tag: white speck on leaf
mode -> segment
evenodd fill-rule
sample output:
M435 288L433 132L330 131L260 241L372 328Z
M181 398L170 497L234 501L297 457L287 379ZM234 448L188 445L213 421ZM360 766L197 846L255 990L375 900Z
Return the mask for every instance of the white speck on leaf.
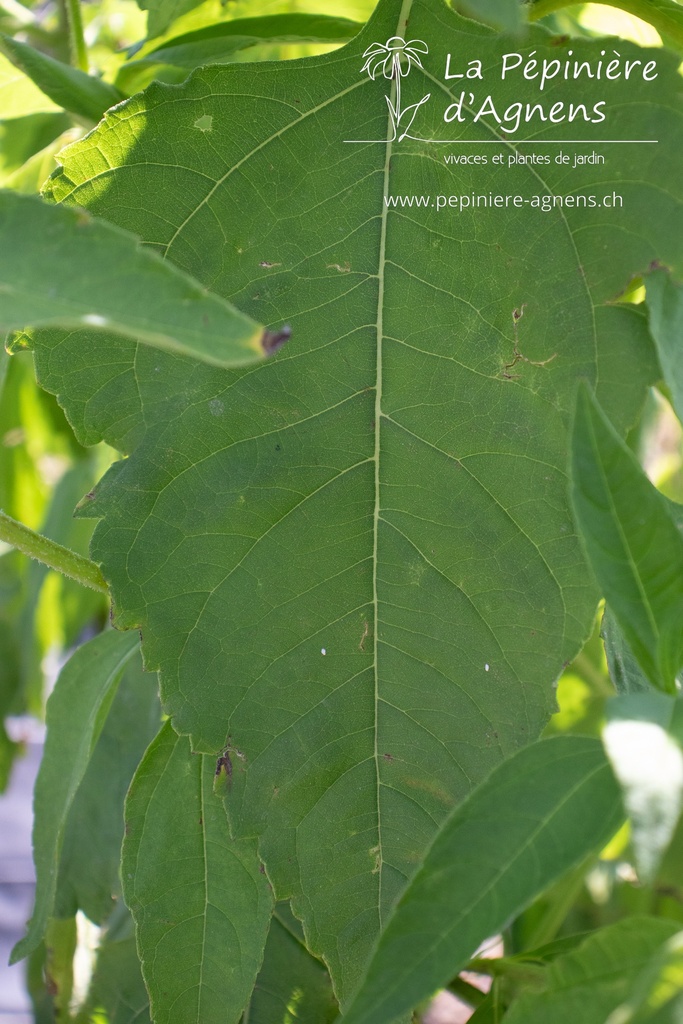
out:
M322 648L321 651L321 655L325 656L326 654L327 653L325 648Z
M224 404L220 399L215 398L209 402L209 410L212 416L216 417L221 416L224 412Z
M83 323L93 326L101 327L106 326L108 322L107 318L101 316L96 314L86 314L82 319Z
M488 672L490 668L489 664L487 663L486 662L484 667L486 672Z

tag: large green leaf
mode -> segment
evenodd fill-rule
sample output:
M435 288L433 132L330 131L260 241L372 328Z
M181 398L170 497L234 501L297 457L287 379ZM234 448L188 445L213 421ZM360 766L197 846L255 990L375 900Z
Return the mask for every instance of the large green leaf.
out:
M683 542L666 502L646 477L633 454L621 440L586 388L579 391L574 427L572 453L572 498L575 515L594 571L607 601L640 665L652 684L664 690L675 693L675 677L683 662Z
M59 858L63 840L66 818L86 769L101 730L123 668L138 646L138 636L110 630L99 635L78 649L61 672L47 706L47 734L43 756L34 791L33 849L36 872L36 893L34 910L26 936L13 948L12 963L24 957L36 948L43 937L54 904Z
M597 597L573 530L566 489L568 427L578 378L593 382L620 428L634 420L653 364L643 313L614 304L632 277L657 257L680 264L680 117L669 100L679 84L675 59L657 50L657 82L610 82L610 132L662 142L629 148L628 161L563 169L562 165L445 165L443 154L477 152L473 145L440 147L421 140L347 145L344 140L391 138L386 95L395 103L396 82L362 73L366 48L406 32L431 50L401 83L404 104L432 95L416 114L414 135L443 139L445 109L463 87L442 81L448 51L457 67L476 53L486 68L496 67L511 43L448 10L442 0L384 1L362 34L334 54L278 64L216 66L197 71L183 87L153 86L109 115L88 138L70 148L48 190L54 199L81 205L129 230L261 322L292 324L293 342L261 368L229 373L115 338L97 343L87 331L36 334L37 373L65 406L81 440L105 439L131 456L114 467L81 511L101 517L92 552L112 586L117 623L143 629L146 663L160 670L164 708L202 753L236 747L229 813L236 836L259 836L259 851L279 899L292 899L312 951L325 958L342 1000L355 984L381 923L445 815L505 756L537 735L554 706L553 681L590 631ZM390 209L383 195L497 192L503 188L524 196L582 191L624 193L624 208ZM467 143L483 138L482 152L514 157L515 148L489 119L448 126ZM604 127L574 123L542 126L551 139L604 137ZM576 101L576 82L552 79L547 102ZM559 51L536 29L527 45L550 60ZM575 42L577 58L597 60L605 43ZM504 105L520 96L517 80L496 86ZM582 82L582 96L601 98L604 83ZM623 57L643 52L618 44Z
M50 207L36 199L9 192L0 192L0 330L7 332L48 325L107 328L163 349L191 354L216 365L243 365L265 355L287 337L287 332L274 336L172 266L163 263L156 254L139 247L138 240L112 226L92 219L87 213Z
M587 737L557 737L529 746L499 766L444 824L415 876L402 895L380 939L363 982L343 1017L350 1024L390 1024L400 1013L416 1005L458 973L482 941L501 930L548 885L610 838L623 818L615 779L598 742Z
M601 929L589 937L575 950L557 959L548 969L545 989L537 993L523 994L504 1017L505 1024L546 1024L550 1021L560 1024L606 1024L608 1017L613 1024L626 1024L627 1018L615 1013L614 1020L610 1017L629 993L635 976L648 966L650 960L660 947L678 931L677 922L648 918L635 917Z
M213 791L217 771L216 758L192 754L186 739L177 736L168 722L150 747L134 778L126 804L126 828L121 867L124 896L136 922L137 943L155 1024L201 1024L208 1021L236 1024L249 998L262 958L273 902L270 886L261 871L253 840L231 841L223 799Z

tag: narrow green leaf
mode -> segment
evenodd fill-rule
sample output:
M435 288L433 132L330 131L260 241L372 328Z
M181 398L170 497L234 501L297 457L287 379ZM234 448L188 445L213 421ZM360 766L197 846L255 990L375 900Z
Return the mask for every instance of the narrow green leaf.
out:
M344 1024L387 1024L454 977L484 938L500 930L541 892L584 857L609 839L623 818L617 784L598 741L584 737L565 736L544 740L521 750L499 766L445 822L414 877L402 895L381 936L361 987L345 1011Z
M21 609L18 616L17 628L21 649L23 687L37 693L42 690L44 675L42 662L50 648L67 650L77 645L84 630L99 621L105 622L109 610L108 589L100 593L60 573L52 575L44 562L31 558L26 565ZM87 554L92 534L92 525L74 517L73 512L79 501L94 485L99 466L96 452L91 451L63 474L52 491L39 532L43 536L81 555Z
M470 1024L500 1024L501 1018L501 1013L498 1008L496 985L494 981L494 985L481 1005L476 1009L474 1013L470 1018Z
M218 365L243 365L264 356L288 336L286 332L273 335L152 251L142 248L135 237L82 211L51 206L34 198L3 191L0 196L0 330L11 331L48 325L108 329L162 349L194 355L198 359Z
M611 1014L604 1024L679 1024L683 1018L683 932L679 931L665 942L652 956L633 983L628 999Z
M51 918L46 929L45 942L46 955L45 974L49 981L49 988L52 999L52 1007L56 1021L69 1020L71 1002L74 984L74 956L77 944L77 927L75 917L61 920Z
M676 674L683 661L683 542L664 499L649 481L632 453L618 436L587 388L580 387L573 429L571 494L575 517L590 561L603 593L640 665L653 685L668 692L674 692Z
M677 0L596 0L596 2L619 8L624 11L651 24L660 34L665 44L679 50L683 49L683 10ZM529 19L534 21L568 6L567 0L535 0L529 7Z
M615 774L621 785L624 804L631 822L631 833L637 867L641 880L652 883L662 857L675 830L683 803L683 750L680 743L683 738L683 700L659 692L651 691L647 693L631 693L609 700L606 707L607 721L602 734L603 742Z
M547 970L545 991L524 993L515 1002L504 1018L505 1024L579 1024L605 1024L612 1013L628 993L635 975L641 971L659 947L679 929L679 923L660 919L633 917L600 929L589 937L575 950L557 959Z
M646 283L650 330L655 343L664 379L670 391L673 405L679 420L683 420L683 287L675 282L666 271L660 270L648 275Z
M669 45L681 51L683 50L683 7L675 0L617 0L616 6L641 19L652 25L661 35L665 45ZM598 0L598 2L613 5L613 0Z
M646 387L656 385L661 378L661 372L653 339L649 330L647 312L643 304L636 305L624 303L609 305L609 316L605 317L606 309L596 309L597 329L604 340L599 356L599 370L595 390L596 397L617 431L622 435L634 427L639 419L648 394Z
M266 15L252 18L238 18L213 24L167 39L155 48L155 53L187 43L211 39L235 40L236 45L240 47L257 42L290 43L311 42L344 42L354 37L364 27L356 21L345 18L314 13L292 13Z
M467 971L496 977L523 978L526 972L536 972L537 968L542 968L560 956L575 949L586 937L586 932L568 934L540 946L529 949L525 949L521 952L513 955L489 959L485 957L477 956L467 963Z
M289 929L276 910L271 926L265 950L264 961L256 982L249 1006L248 1024L274 1024L281 1021L295 1021L299 1024L329 1024L337 1018L338 1010L329 975L323 964L309 953L301 939Z
M208 25L167 39L160 45L144 48L135 59L124 64L118 72L117 83L129 91L135 75L143 68L160 64L172 65L189 69L202 65L224 62L231 59L236 52L260 43L282 44L295 43L340 43L352 38L363 26L348 19L317 14L285 13L253 18L239 18Z
M77 1016L74 1024L92 1024L101 1020L99 1014L104 1009L107 1024L150 1024L149 999L145 986L137 953L133 920L124 903L120 901L109 921L97 951L97 958L86 1001Z
M18 571L13 573L12 560L4 556L0 561L0 770L0 793L4 792L9 781L14 760L21 750L20 744L12 741L5 728L4 720L16 704L17 694L21 685L21 662L22 650L17 636L15 609L21 597L21 579L19 567L15 566Z
M46 95L57 105L78 116L97 122L106 110L121 101L125 97L117 88L102 80L52 58L29 45L4 34L0 34L0 51Z
M610 608L606 605L601 626L601 635L604 645L610 677L618 694L652 692L652 687L635 657L622 631L616 618Z
M66 819L59 868L54 915L60 917L73 916L80 908L95 924L102 924L114 909L114 900L120 896L120 860L124 826L123 805L129 785L147 747L159 730L160 714L155 675L143 672L140 656L136 654L126 666L105 723Z
M0 722L0 794L4 793L9 782L11 773L15 758L19 755L22 749L21 745L11 740L3 723ZM6 653L2 650L2 657Z
M214 791L216 757L191 753L187 738L177 736L168 722L150 747L134 778L126 804L126 836L123 847L122 874L124 897L136 922L138 948L155 1024L205 1024L209 1022L237 1023L250 995L262 960L273 903L271 888L260 868L254 839L231 840L223 801Z
M0 186L7 187L7 181L30 159L37 153L49 145L61 134L73 127L72 118L64 111L55 109L53 104L52 110L29 114L0 122L0 135L2 142L0 149ZM37 94L41 95L30 80L26 79ZM0 53L0 60L6 59Z
M10 60L0 52L0 120L13 119L40 112L53 112L60 108L39 89L26 74L16 68Z
M47 704L47 734L43 756L35 787L34 802L33 848L36 871L36 893L34 910L26 936L13 948L12 962L22 959L35 949L43 937L54 903L59 859L67 814L86 770L122 670L138 646L138 635L110 630L99 635L78 649L63 669Z
M55 1024L54 1007L53 999L47 990L46 983L47 955L44 943L42 941L28 959L26 977L28 994L30 999L33 1016L33 1024Z
M79 126L68 129L42 149L35 153L22 165L10 174L3 183L3 187L28 195L37 195L48 178L56 169L58 165L56 157L58 153L68 145L80 138L86 130Z

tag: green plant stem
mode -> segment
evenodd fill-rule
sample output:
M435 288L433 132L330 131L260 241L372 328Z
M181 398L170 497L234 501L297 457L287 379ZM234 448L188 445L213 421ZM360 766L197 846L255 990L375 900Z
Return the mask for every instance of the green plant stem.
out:
M65 547L37 533L13 519L0 510L0 539L23 553L87 587L108 595L108 587L97 565L88 559Z
M89 70L87 50L84 34L80 0L65 0L66 15L69 33L71 62L74 66L87 73Z
M683 26L678 18L674 16L673 11L677 5L671 4L672 12L670 13L668 4L659 2L654 3L650 0L596 0L596 2L618 8L650 24L662 35L673 41L679 46L683 48ZM575 0L535 0L528 8L528 15L529 21L536 21L549 14L572 5Z
M449 982L448 986L448 990L470 1006L475 1009L481 1005L485 999L487 994L475 986L469 983L462 978L458 976Z

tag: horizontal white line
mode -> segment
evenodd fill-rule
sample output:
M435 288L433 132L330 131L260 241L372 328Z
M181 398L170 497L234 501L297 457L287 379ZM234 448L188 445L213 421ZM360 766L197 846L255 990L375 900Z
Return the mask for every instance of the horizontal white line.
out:
M488 144L507 145L513 144L518 145L530 144L541 145L557 145L580 144L592 145L615 144L658 144L658 140L553 140L521 140L502 138L499 140L410 140L424 142L430 144L445 144L452 145L465 144L484 145ZM387 140L342 140L346 143L355 144L370 144L374 143L386 145Z

